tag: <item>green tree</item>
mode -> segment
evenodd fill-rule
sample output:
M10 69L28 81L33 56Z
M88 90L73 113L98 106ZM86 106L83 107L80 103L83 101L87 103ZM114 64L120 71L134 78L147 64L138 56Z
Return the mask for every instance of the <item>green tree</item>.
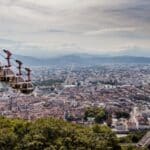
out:
M106 113L105 109L101 108L89 107L91 108L87 108L85 111L84 118L86 120L91 117L94 118L95 118L95 122L97 123L101 123L107 119L107 111Z
M9 119L2 117L0 119L0 150L76 150L74 149L83 150L89 150L93 149L102 150L106 150L111 148L112 150L119 146L117 142L117 139L115 135L110 129L109 127L105 126L95 125L92 127L87 127L79 125L66 122L62 120L58 120L53 118L46 118L35 120L37 121L29 122L24 120L18 119Z

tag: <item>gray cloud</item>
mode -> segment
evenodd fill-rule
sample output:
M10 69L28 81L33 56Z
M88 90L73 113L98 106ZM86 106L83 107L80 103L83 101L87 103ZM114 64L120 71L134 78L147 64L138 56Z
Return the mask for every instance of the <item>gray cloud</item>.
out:
M58 54L63 51L66 53L82 52L93 53L98 53L109 52L117 49L119 51L121 47L131 46L143 47L149 49L150 47L150 25L149 27L150 21L150 0L125 0L127 1L117 0L111 2L108 0L81 0L57 0L53 1L49 0L37 0L39 1L31 0L1 0L0 5L0 47L10 48L14 50L14 52L20 53L22 54L33 55L33 51L39 51L34 54L40 56L45 52L47 57L47 53L51 55Z

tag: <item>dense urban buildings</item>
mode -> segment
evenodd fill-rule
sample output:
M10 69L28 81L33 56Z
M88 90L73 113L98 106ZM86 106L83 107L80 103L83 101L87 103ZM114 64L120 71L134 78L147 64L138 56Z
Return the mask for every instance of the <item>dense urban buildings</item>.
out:
M33 67L33 78L35 86L34 92L30 95L25 95L17 93L8 87L6 89L2 89L0 101L0 114L12 118L23 118L29 120L34 120L38 118L51 116L53 117L60 118L76 123L88 125L93 124L96 116L89 116L85 120L85 113L88 108L103 108L107 116L107 117L99 123L103 124L107 124L111 127L113 131L120 133L125 133L129 131L150 129L150 65L142 64L121 64L123 65L115 64L103 64L105 65L93 66L79 66L73 65L65 66L60 68L55 66L53 67Z

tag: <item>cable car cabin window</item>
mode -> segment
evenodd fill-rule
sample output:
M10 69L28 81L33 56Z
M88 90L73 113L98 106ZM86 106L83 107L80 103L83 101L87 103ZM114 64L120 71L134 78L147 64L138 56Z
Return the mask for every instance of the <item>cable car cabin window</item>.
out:
M12 82L14 83L21 84L21 82L24 82L24 79L20 77L14 77Z
M4 70L4 76L6 76L6 70Z
M24 79L20 77L18 78L18 82L24 82Z
M31 88L33 87L32 84L28 84L28 87Z
M14 72L9 69L4 69L3 71L3 75L6 76L14 75Z
M23 83L22 88L28 88L27 84L24 84Z

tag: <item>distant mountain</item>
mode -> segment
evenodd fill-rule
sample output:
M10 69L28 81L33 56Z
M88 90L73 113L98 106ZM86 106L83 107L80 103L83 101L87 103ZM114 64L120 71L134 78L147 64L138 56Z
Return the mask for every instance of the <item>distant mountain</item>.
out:
M150 63L150 57L145 57L127 56L103 56L89 55L83 54L85 55L79 54L81 55L75 54L71 55L67 55L53 58L45 59L36 58L28 56L23 56L17 55L16 58L22 60L22 63L23 61L25 65L37 66L50 65L58 65L62 66L64 65L73 64L71 63L78 65L96 65L106 63Z
M119 56L117 55L122 56L129 56L144 57L150 57L150 49L143 48L139 47L130 47L132 48L128 48L119 52L116 53L116 56Z
M43 60L41 59L29 56L27 56L15 55L15 58L20 60L26 65L31 65L35 66L40 65L43 63Z

